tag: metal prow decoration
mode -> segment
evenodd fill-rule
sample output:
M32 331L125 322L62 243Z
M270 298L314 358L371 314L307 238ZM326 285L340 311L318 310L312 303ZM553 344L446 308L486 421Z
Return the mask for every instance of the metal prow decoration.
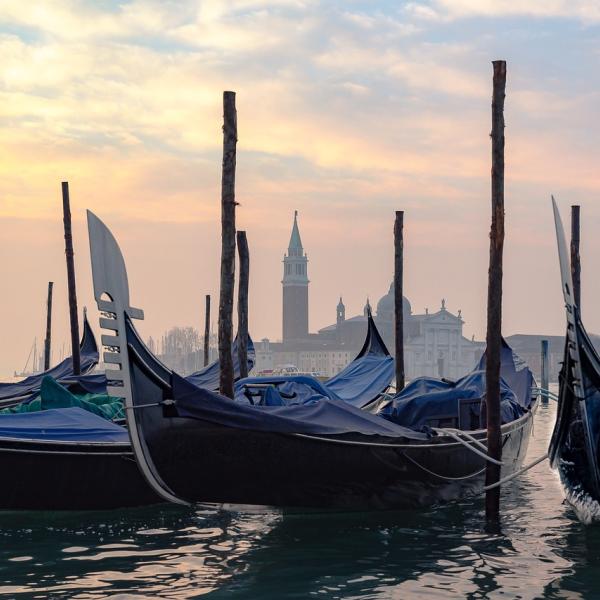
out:
M103 360L106 364L116 367L109 370L110 376L106 378L113 381L118 385L108 385L107 394L122 398L124 402L130 441L139 467L147 482L158 495L167 501L180 504L188 504L173 494L162 480L142 447L143 441L139 435L136 419L130 376L129 354L127 344L125 320L127 315L130 319L144 320L144 312L130 305L128 280L125 262L118 244L108 227L93 213L88 210L87 215L95 301L101 314L99 322L101 328L112 332L101 336L101 343L104 347Z

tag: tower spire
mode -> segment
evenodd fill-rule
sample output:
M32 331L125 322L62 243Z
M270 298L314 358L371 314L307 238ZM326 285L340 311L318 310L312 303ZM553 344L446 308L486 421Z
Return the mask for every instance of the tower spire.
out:
M296 209L294 212L294 219L292 231L288 248L288 256L292 256L303 257L303 248L299 231L298 222L297 223L298 212Z
M308 260L302 246L298 224L298 210L294 214L293 226L287 253L284 257L283 296L283 342L290 340L300 340L308 338L308 287L307 264Z

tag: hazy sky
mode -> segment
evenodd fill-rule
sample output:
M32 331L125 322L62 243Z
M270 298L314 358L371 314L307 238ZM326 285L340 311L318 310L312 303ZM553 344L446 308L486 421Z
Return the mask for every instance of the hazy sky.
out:
M589 329L600 330L594 299L600 298L600 283L593 270L600 253L599 161L600 153L600 4L590 0L431 0L427 2L259 0L157 2L0 0L0 314L3 321L0 373L22 367L34 337L43 338L46 281L55 280L55 357L68 337L60 181L70 181L80 304L93 306L84 208L91 208L114 230L128 262L133 304L146 310L142 333L156 336L173 324L203 326L204 293L212 293L217 305L220 246L220 197L222 90L236 90L238 113L238 226L247 230L251 254L250 327L254 337L281 337L281 262L289 237L294 210L299 209L302 239L309 257L311 330L333 323L339 294L343 294L349 316L360 312L368 294L374 302L388 289L392 274L394 209L405 209L405 290L415 312L437 309L443 296L450 311L462 310L466 334L484 337L489 227L491 60L508 60L506 112L506 228L504 333L562 333L564 321L549 196L555 193L567 224L569 204L582 203L583 315Z

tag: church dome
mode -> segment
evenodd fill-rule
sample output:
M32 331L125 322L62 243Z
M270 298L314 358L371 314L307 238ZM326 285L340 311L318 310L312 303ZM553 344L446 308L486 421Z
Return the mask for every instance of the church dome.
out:
M393 321L394 317L394 295L393 282L392 280L388 293L380 299L377 305L377 315L378 319L386 321ZM403 316L405 321L411 316L412 312L411 304L407 298L403 296Z

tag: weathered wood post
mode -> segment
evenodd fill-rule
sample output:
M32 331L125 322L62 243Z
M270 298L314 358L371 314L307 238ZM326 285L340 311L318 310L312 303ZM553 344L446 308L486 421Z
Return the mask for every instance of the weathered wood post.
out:
M571 264L571 270L573 286L573 296L581 317L581 275L580 252L580 205L571 205L571 242L570 246Z
M233 399L234 392L233 388L234 376L232 354L231 350L233 333L232 328L233 303L235 270L235 181L237 130L237 118L235 102L235 92L225 91L223 95L224 122L223 129L223 152L221 208L222 240L218 335L220 370L220 393Z
M504 128L504 106L506 79L506 61L493 61L492 144L491 194L492 216L490 235L490 252L488 277L486 375L487 439L488 455L497 461L501 461L502 451L500 403L500 365L501 343L503 254L504 236L504 149L505 145ZM486 519L493 521L499 519L500 488L497 486L486 491ZM487 461L486 468L486 486L497 483L500 478L500 465Z
M541 342L541 385L542 389L541 400L542 404L548 404L548 396L547 392L549 385L549 355L549 344L548 340L544 339Z
M73 371L75 375L79 375L81 371L80 356L78 315L76 289L72 235L70 203L68 182L62 182L63 216L65 245L65 249L67 268L68 291L72 353L72 357Z
M395 321L395 355L396 377L396 392L401 391L405 385L404 348L403 305L403 221L404 211L396 211L394 230L394 246L395 250L394 271L394 299Z
M248 376L248 304L249 278L249 250L245 231L237 231L237 244L239 260L238 307L238 356L240 368L240 378L244 378Z
M50 368L51 346L51 332L52 310L53 288L53 282L48 282L47 303L47 311L46 334L44 345L44 371L46 371Z
M207 366L209 362L209 352L210 330L210 313L211 297L208 293L205 298L205 320L204 343L204 366Z

